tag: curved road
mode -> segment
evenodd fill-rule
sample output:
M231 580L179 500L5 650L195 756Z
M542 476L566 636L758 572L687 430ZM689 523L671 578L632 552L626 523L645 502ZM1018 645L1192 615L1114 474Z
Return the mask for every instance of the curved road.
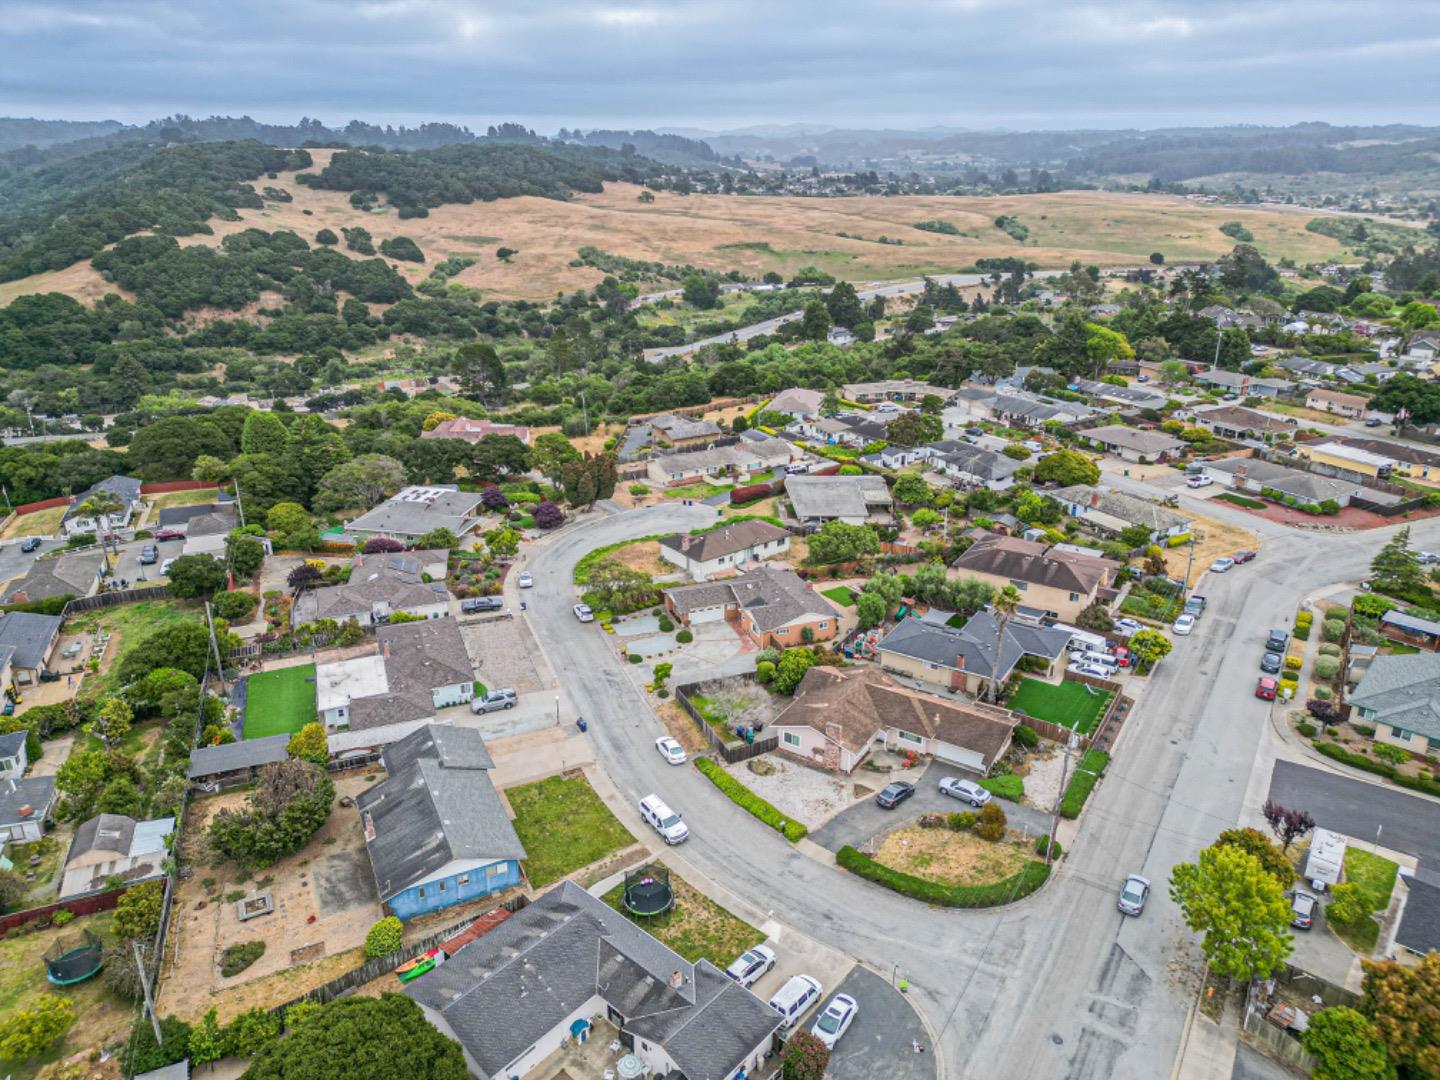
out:
M1193 637L1177 638L1172 655L1142 689L1116 759L1089 803L1077 841L1049 885L1034 897L1008 908L971 912L927 908L804 855L735 807L694 769L667 767L653 750L659 722L616 660L614 645L598 626L574 621L572 567L587 550L618 540L713 521L711 510L664 505L602 519L558 536L530 559L535 587L529 613L534 631L581 713L589 718L598 760L625 799L655 791L687 817L692 839L674 853L786 924L886 971L897 961L909 976L912 999L937 1034L946 1077L1055 1078L1164 1077L1170 1075L1196 984L1180 977L1198 968L1198 950L1165 891L1170 870L1237 822L1263 745L1267 713L1252 695L1262 643L1270 626L1287 625L1299 599L1333 582L1359 579L1390 530L1342 535L1300 534L1249 515L1238 515L1271 542L1255 562L1203 582L1210 605ZM1118 882L1133 871L1149 876L1154 890L1143 917L1126 920L1114 907ZM1421 547L1440 539L1440 518L1413 527ZM1229 518L1231 511L1215 505L1206 512Z

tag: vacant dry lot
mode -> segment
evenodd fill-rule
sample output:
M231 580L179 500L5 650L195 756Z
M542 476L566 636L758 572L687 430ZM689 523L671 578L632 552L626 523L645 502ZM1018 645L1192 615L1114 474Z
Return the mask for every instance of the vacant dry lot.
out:
M1021 845L1007 842L989 842L967 832L916 827L897 830L885 838L875 855L875 860L885 866L918 877L948 885L977 886L1004 880L1021 871L1031 858Z

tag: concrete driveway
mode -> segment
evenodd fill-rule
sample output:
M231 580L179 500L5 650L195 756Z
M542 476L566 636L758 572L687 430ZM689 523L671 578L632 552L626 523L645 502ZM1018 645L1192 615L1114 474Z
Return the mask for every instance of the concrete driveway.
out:
M832 1053L826 1075L831 1080L870 1080L881 1077L891 1080L933 1080L937 1075L937 1062L928 1032L906 998L887 979L858 964L841 984L823 998L826 1004L839 992L854 997L859 1010L850 1027Z
M916 784L916 793L894 810L883 809L870 797L837 815L809 837L823 847L834 852L846 845L859 847L876 835L910 824L924 814L972 811L973 807L938 792L939 779L949 776L974 780L976 775L933 760ZM1049 830L1051 817L1027 806L996 799L1005 812L1011 829L1022 830L1034 837ZM880 790L888 780L884 774L866 772L862 769L854 774L856 781Z

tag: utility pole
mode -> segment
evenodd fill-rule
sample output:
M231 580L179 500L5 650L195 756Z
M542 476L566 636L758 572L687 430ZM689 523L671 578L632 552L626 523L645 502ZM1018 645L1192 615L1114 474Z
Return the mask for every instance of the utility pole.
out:
M1190 587L1189 582L1193 566L1197 530L1192 526L1187 561L1187 565L1180 593L1182 608Z
M589 431L588 426L588 406L586 402L584 391L577 391L582 404L582 414L584 425L585 434L588 438Z
M1063 753L1061 782L1056 798L1046 851L1046 867L1050 866L1053 855L1053 849L1058 822L1060 809L1066 785L1070 752L1076 737L1072 731L1066 742Z
M223 664L218 647L218 642L215 632L210 600L205 602L205 609L211 646L222 698L224 696L225 684L223 670Z
M163 1045L163 1037L152 998L148 975L146 971L140 943L137 939L133 944L134 952L142 988L145 1010L151 1022L157 1045Z
M243 503L241 499L241 490L237 479L235 482L235 493L239 523L241 527L245 527L245 521L243 509Z

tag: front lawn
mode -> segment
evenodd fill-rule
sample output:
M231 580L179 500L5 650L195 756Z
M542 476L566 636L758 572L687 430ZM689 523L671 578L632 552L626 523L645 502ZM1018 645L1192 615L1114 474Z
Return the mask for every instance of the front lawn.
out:
M1359 886L1365 909L1370 912L1382 912L1388 907L1398 872L1398 866L1395 862L1355 847L1347 847L1344 859L1344 880ZM1368 916L1353 926L1343 926L1331 920L1330 924L1334 932L1354 950L1366 955L1372 953L1377 943L1380 926L1375 918Z
M305 664L250 675L247 680L247 692L243 734L246 739L298 732L305 724L316 721L316 670L314 664Z
M584 778L551 777L542 781L507 789L506 796L515 815L514 827L527 853L526 872L532 886L538 888L634 843L634 839L609 810Z
M722 970L749 948L764 941L765 935L729 912L693 888L672 872L670 881L675 897L675 907L665 915L649 918L638 917L624 911L621 902L623 883L606 893L603 900L691 963L704 957Z
M990 842L970 833L941 828L912 827L895 831L885 838L875 855L875 861L896 871L943 885L960 886L977 886L990 885L1007 879L1020 872L1032 858L1023 846L1005 841Z
M1064 681L1058 684L1051 684L1027 677L1021 681L1009 700L1008 706L1013 710L1072 729L1083 735L1091 734L1096 728L1113 694L1078 682Z
M698 482L692 484L671 488L666 488L663 493L666 497L696 500L702 500L732 490L734 484L714 485L703 482Z
M856 594L848 586L837 586L822 591L821 595L840 605L848 607L856 605Z

